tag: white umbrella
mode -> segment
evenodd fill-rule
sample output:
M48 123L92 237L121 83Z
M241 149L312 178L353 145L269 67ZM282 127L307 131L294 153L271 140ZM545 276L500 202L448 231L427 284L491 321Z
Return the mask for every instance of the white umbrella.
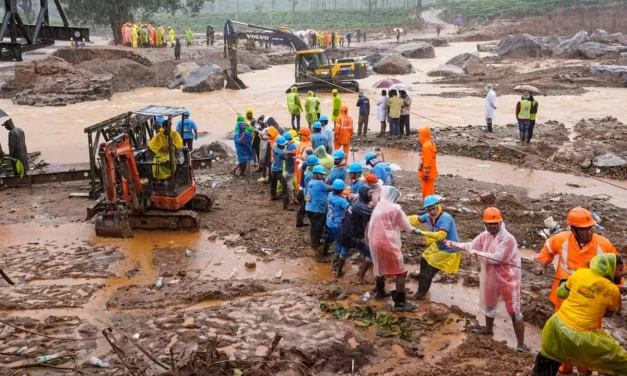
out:
M392 30L395 32L401 32L402 34L403 30L403 29L399 27L397 27Z

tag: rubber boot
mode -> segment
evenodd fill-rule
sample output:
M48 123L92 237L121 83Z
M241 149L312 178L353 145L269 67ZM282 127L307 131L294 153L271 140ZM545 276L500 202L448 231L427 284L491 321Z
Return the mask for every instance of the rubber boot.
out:
M385 283L386 277L384 276L380 276L375 278L375 287L374 291L375 295L375 299L379 300L387 298L391 296L390 292L385 291Z
M417 306L411 303L408 303L406 300L405 292L396 292L392 295L394 302L394 310L397 311L411 312L419 310Z

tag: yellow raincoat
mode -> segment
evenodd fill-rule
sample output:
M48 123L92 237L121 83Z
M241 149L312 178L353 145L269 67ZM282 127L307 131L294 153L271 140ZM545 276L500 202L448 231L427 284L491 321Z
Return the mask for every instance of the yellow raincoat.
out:
M165 133L165 129L161 127L161 130L153 137L149 143L149 149L156 155L153 159L153 163L160 163L160 166L154 165L152 168L153 176L157 179L168 179L176 169L176 162L174 165L174 171L170 171L169 165L170 157L170 153L167 151L161 151L160 148L168 146L168 138ZM183 148L183 141L179 133L172 129L170 131L170 136L172 139L173 154L178 149Z
M333 99L332 120L335 123L337 119L340 115L340 110L342 106L342 102L341 98L338 94L334 94Z
M559 311L552 316L545 324L542 334L542 345L541 354L546 357L562 363L571 364L599 372L614 375L627 375L627 351L611 336L601 329L601 322L606 311L614 311L618 309L621 298L619 288L612 282L616 268L616 254L601 254L594 257L590 263L590 269L584 268L577 270L558 290L558 295L566 298Z
M133 24L132 29L132 46L133 48L137 48L138 46L138 26L135 24Z
M174 29L170 28L169 29L169 40L172 46L174 46L176 35Z
M163 27L161 26L159 26L157 30L156 37L156 45L160 47L164 45L165 41L165 31Z
M320 106L320 100L316 97L312 91L308 91L308 96L305 102L305 106L306 116L308 124L312 124L317 121L318 121L317 112Z

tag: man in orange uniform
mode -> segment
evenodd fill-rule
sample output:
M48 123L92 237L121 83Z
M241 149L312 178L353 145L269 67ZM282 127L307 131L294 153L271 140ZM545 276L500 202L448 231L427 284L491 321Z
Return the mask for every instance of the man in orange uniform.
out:
M588 267L590 260L599 254L608 253L619 254L615 248L608 239L593 232L593 228L597 223L589 211L580 207L575 207L567 214L567 224L571 227L571 231L564 231L548 239L540 253L536 256L536 260L544 264L536 270L536 274L543 275L549 266L558 255L558 263L550 296L551 301L555 306L555 312L559 311L564 300L557 297L557 290L562 279L567 279L579 269ZM572 373L573 367L562 363L559 371L565 374Z
M422 196L423 200L427 197L435 194L435 181L438 177L438 173L436 160L437 152L437 146L431 139L430 128L424 127L419 129L419 143L421 144L422 148L418 171L418 177L421 181L422 189Z
M350 146L351 138L354 132L353 124L353 120L352 116L348 114L348 106L344 104L341 108L341 116L337 119L336 124L334 131L334 150L340 150L342 147L346 157L346 161L348 161L349 151L350 153Z
M295 154L297 159L300 163L306 159L305 152L306 148L312 148L311 137L311 131L306 127L301 127L299 131L301 142L298 147ZM300 168L296 168L296 192L298 193L300 189L300 180L302 175L302 171Z

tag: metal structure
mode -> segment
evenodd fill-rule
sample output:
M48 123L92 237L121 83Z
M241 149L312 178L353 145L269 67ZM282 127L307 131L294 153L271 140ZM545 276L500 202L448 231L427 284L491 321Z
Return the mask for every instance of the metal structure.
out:
M49 0L40 0L40 10L35 24L25 24L18 10L17 0L4 0L4 7L5 11L0 28L0 61L22 61L22 52L27 52L31 51L54 44L54 40L63 40L68 41L72 39L89 41L89 28L70 27L67 18L59 0L53 0L57 10L61 17L64 26L51 26L49 15ZM9 37L11 42L4 42L4 37Z

